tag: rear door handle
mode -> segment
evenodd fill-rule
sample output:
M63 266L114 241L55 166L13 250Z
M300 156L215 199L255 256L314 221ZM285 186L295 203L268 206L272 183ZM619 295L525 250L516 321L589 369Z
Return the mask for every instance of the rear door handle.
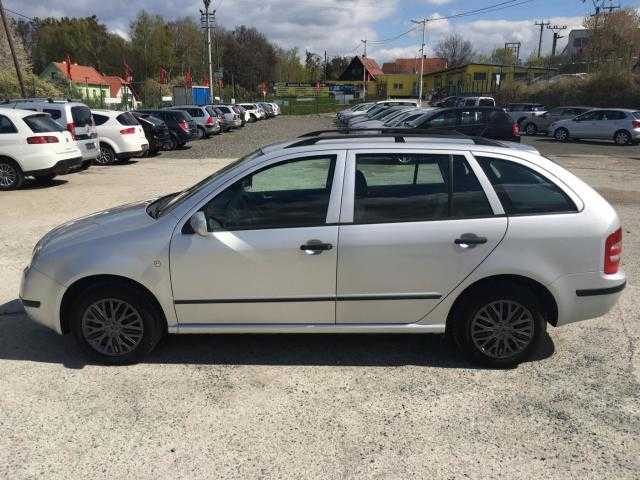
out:
M487 238L482 236L478 236L474 234L463 234L453 242L457 245L465 245L472 246L487 243Z
M333 245L329 243L325 243L318 240L311 240L306 243L300 246L300 249L308 254L315 255L322 253L323 251L327 251L333 249Z

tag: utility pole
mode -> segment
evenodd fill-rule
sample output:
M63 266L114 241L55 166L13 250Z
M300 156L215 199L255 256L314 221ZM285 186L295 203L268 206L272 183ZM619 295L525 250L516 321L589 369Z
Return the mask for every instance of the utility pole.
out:
M558 39L563 38L565 37L561 36L559 32L568 28L566 25L561 26L555 25L552 26L547 26L547 30L548 29L553 31L553 36L552 51L551 56L554 57L556 53L557 43Z
M417 24L422 24L422 32L421 55L420 76L419 81L419 103L422 104L423 94L423 81L424 69L425 47L425 42L426 28L427 18L423 18L422 20L411 20L412 23Z
M613 11L622 8L619 2L612 0L592 0L594 8L594 13L590 15L595 18L605 11L608 13L612 13ZM586 3L587 0L582 0L583 3Z
M539 42L538 51L538 58L542 57L541 56L541 52L543 39L543 35L544 29L550 25L550 22L544 22L544 20L543 20L539 23L537 22L533 25L541 27L540 28Z
M362 63L363 67L363 101L366 101L367 87L367 69L365 64L365 60L367 56L367 40L365 39L360 41L363 42L364 46L364 50Z
M9 46L15 67L19 85L21 90L21 94L23 98L27 97L26 89L24 83L17 56L15 50L13 39L10 32L8 23L3 5L1 0L0 1L0 13L6 34Z
M209 93L210 97L209 101L213 104L213 74L212 65L211 42L211 18L215 23L215 9L211 14L209 11L211 0L203 0L205 11L200 10L201 16L201 23L204 23L204 28L206 29L207 43L208 61L209 83Z
M327 52L325 49L324 54L324 81L326 84L327 78Z

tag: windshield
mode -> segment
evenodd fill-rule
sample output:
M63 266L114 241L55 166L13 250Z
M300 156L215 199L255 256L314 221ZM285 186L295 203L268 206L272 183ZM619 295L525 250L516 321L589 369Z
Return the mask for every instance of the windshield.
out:
M147 213L154 218L159 218L189 198L201 191L201 189L215 179L243 162L249 161L263 154L263 150L259 149L250 154L231 163L218 170L211 175L205 178L196 184L182 191L162 197L151 204L147 207Z

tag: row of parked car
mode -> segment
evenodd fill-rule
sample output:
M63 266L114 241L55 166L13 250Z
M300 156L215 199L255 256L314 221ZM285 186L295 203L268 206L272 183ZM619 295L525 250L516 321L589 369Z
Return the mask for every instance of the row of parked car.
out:
M586 139L612 140L618 145L630 145L640 141L640 111L633 109L607 108L596 108L584 106L559 107L548 110L541 104L509 104L499 108L492 97L449 97L430 106L421 106L417 100L403 99L360 104L338 113L336 122L341 128L358 129L394 128L454 130L460 133L492 139L520 142L521 131L528 135L549 134L559 141Z
M18 189L29 175L41 183L51 182L56 176L87 169L91 164L105 165L135 157L157 154L161 150L170 150L183 147L192 140L206 138L214 134L242 127L248 122L254 122L280 115L279 105L264 102L223 105L196 106L192 105L166 107L162 109L129 111L93 110L83 103L74 101L35 98L16 100L0 104L0 190Z

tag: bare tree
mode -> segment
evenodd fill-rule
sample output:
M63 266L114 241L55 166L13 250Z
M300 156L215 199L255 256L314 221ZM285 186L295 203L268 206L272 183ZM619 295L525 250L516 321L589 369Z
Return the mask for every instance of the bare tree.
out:
M471 62L475 54L471 41L465 40L460 34L453 33L443 39L435 46L435 54L440 58L446 59L449 68L459 66Z

